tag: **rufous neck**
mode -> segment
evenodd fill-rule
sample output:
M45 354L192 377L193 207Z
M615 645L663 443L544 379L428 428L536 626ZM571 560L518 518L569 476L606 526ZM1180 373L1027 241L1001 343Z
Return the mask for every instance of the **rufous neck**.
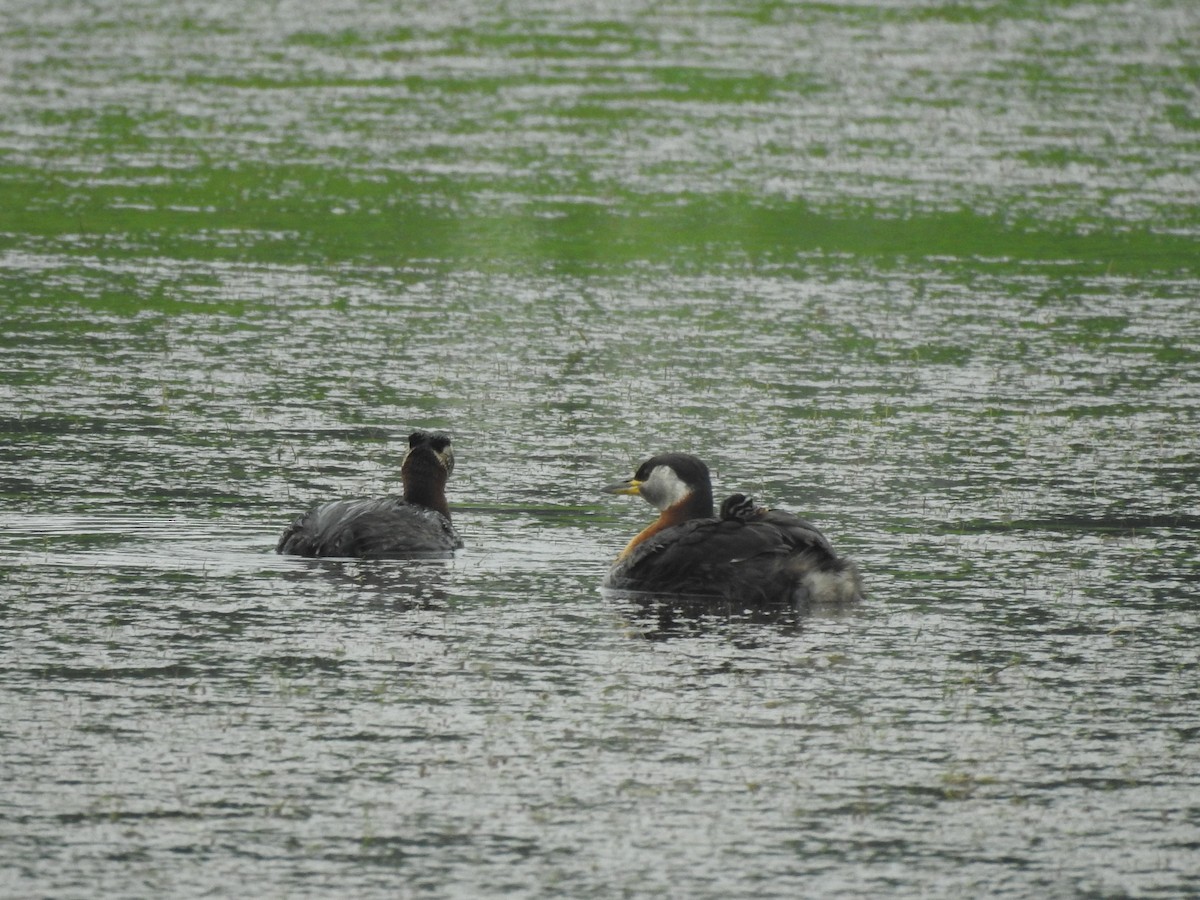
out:
M706 500L693 494L678 503L662 511L658 518L634 537L617 558L622 559L629 555L637 546L657 533L695 518L706 518L712 516L711 496Z

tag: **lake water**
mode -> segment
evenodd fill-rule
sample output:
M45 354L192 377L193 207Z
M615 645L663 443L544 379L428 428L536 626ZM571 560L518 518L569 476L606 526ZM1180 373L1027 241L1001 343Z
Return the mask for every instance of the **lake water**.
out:
M6 4L0 51L0 890L9 897L314 896L393 897L1191 896L1200 892L1200 12L1190 0L1148 2L544 3L18 3ZM634 603L598 592L607 564L653 511L599 489L661 450L694 451L713 467L718 497L740 490L815 520L864 573L869 599L854 609L791 617ZM393 489L409 430L448 430L458 457L449 498L468 549L453 561L306 561L272 553L282 527L312 502Z

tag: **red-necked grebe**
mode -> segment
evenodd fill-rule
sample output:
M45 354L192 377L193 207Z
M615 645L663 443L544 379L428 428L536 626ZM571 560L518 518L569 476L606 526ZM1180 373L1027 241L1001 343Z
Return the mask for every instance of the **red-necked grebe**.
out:
M409 448L401 467L403 496L342 500L320 504L295 520L282 535L276 547L278 553L314 557L395 558L450 555L464 544L452 524L445 494L446 483L455 465L449 435L417 431L408 436Z
M734 494L722 503L720 516L713 516L713 497L708 467L698 458L688 454L672 453L655 456L641 464L633 478L603 488L607 493L639 495L661 512L658 519L632 539L613 564L603 585L611 589L687 596L715 596L747 603L814 605L848 603L860 600L864 592L856 564L837 555L828 540L815 526L787 512L760 507L743 494Z

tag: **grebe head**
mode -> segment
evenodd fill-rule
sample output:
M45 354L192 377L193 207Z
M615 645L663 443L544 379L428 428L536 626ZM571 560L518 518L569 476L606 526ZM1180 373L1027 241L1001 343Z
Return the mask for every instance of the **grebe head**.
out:
M402 472L414 453L424 454L431 453L445 471L447 478L454 470L454 457L450 435L438 432L428 432L419 430L411 433L408 438L409 450L402 465Z
M603 490L608 493L640 496L661 512L671 509L686 509L691 517L712 516L712 490L708 467L694 455L678 453L656 455L641 464L633 478L606 486Z
M449 519L449 512L445 497L445 485L454 467L454 457L450 437L443 433L416 431L409 435L409 449L401 466L401 477L404 488L404 498L409 502L437 510Z
M768 510L758 505L752 497L739 493L735 493L724 500L720 505L719 516L722 520L735 520L749 522L766 515Z

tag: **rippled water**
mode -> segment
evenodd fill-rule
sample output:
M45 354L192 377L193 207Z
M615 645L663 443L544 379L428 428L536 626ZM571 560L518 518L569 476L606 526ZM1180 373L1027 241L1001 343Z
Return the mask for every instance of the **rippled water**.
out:
M1198 11L1188 2L718 4L208 5L122 2L10 4L0 42L0 666L0 891L7 896L961 896L1186 896L1200 891L1200 563L1200 352ZM713 465L719 496L739 489L813 519L862 567L871 596L859 609L798 618L642 605L598 593L605 566L651 510L598 489L662 449L693 450ZM458 461L449 496L468 549L452 562L307 561L273 555L280 529L311 502L394 487L406 433L418 425L452 432Z

